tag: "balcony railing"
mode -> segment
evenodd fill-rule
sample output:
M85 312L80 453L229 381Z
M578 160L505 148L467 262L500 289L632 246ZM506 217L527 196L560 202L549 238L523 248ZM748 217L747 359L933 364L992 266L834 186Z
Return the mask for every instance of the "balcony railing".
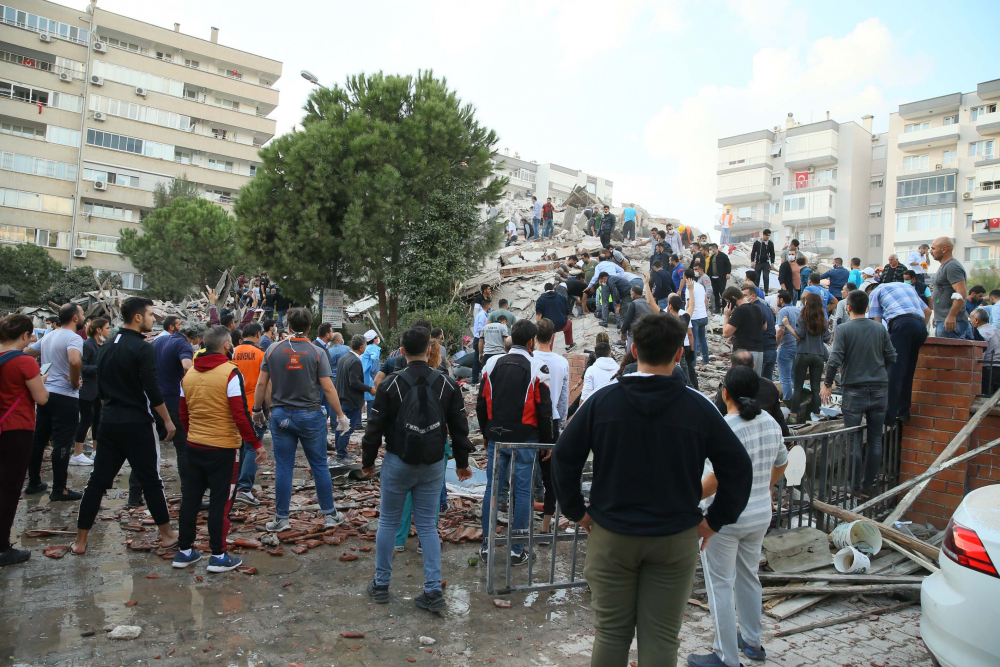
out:
M106 47L113 48L126 51L133 54L143 56L189 69L193 69L217 76L238 80L242 82L280 92L278 89L267 83L254 82L242 79L242 74L234 75L230 73L220 73L216 70L210 69L200 64L197 67L191 64L186 64L179 60L167 59L163 57L157 57L155 53L146 53L136 52L122 46L109 43L98 37Z
M198 195L202 198L218 204L228 205L232 205L234 200L231 196L223 195L215 193L205 192Z
M830 186L836 188L837 184L837 179L821 178L814 178L801 181L793 181L788 183L785 192L793 192L797 190L815 187L826 186Z
M71 77L82 81L85 77L84 72L73 70L69 68L61 67L49 62L34 59L9 52L0 50L0 60L1 60L55 74L68 73Z
M766 195L770 193L771 185L759 184L757 185L742 186L737 188L721 189L717 190L717 199L743 195L757 194Z
M996 150L985 152L981 154L977 153L974 157L976 163L995 159L1000 156L1000 154Z
M976 186L973 194L977 197L980 196L996 194L1000 194L1000 182L996 182L994 183L983 183Z
M35 27L30 26L24 23L19 22L0 17L0 23L27 30L40 34L46 34L53 38L59 39L70 42L86 46L89 44L89 40L83 40L71 37L67 35L65 36Z
M826 157L838 158L838 152L836 148L832 147L822 147L814 149L792 153L790 152L786 153L786 163L795 162Z

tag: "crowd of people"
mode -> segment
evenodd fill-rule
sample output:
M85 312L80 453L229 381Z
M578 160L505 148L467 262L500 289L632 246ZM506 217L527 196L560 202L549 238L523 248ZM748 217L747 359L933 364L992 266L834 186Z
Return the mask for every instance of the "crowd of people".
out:
M403 548L412 518L422 550L425 584L414 605L434 613L445 611L438 520L444 499L446 460L453 457L459 481L472 477L470 423L463 392L472 389L487 462L512 489L495 489L488 473L483 508L509 500L510 530L526 530L542 497L542 535L554 530L555 506L589 533L585 573L596 619L593 664L626 665L633 636L637 636L640 664L675 664L684 612L700 557L716 631L712 653L687 656L693 667L739 666L740 654L762 661L761 588L757 571L763 537L771 521L771 489L785 471L787 427L815 414L839 385L845 426L867 425L867 455L854 451L854 494L869 495L879 469L882 424L908 420L914 370L932 313L939 337L983 337L991 354L1000 351L1000 335L983 289L967 289L965 272L945 237L927 249L941 265L925 297L925 262L890 263L879 272L837 259L829 272L810 272L795 240L778 254L767 232L754 244L747 279L737 287L726 248L705 239L685 239L670 227L652 232L649 272L640 272L610 240L617 220L607 209L587 216L589 232L608 240L594 256L580 250L560 265L535 302L535 317L519 318L484 284L473 305L470 387L452 375L442 330L424 319L411 322L388 357L375 330L345 338L326 323L312 333L313 312L284 300L265 274L239 280L231 310L210 289L208 322L167 317L154 339L152 301L136 296L123 301L119 328L104 318L86 319L78 305L64 305L53 329L37 340L30 319L14 314L0 321L0 513L0 566L24 562L31 555L9 541L19 497L49 491L50 502L80 502L73 554L83 555L102 502L126 460L131 468L128 505L147 507L164 548L176 548L173 567L187 568L207 557L208 572L228 572L242 563L227 547L232 503L261 504L253 490L258 466L273 458L275 506L267 532L288 531L294 460L300 447L309 465L326 529L345 521L333 498L330 467L355 463L348 447L352 432L362 429L360 468L373 477L380 452L380 514L373 576L364 588L377 605L389 602L394 554ZM731 365L713 401L698 391L698 365L711 361L706 333L710 311L722 314L722 335L732 342ZM596 316L603 327L580 383L571 389L569 363L554 347L561 332L566 353L574 349L573 319ZM162 441L174 446L182 498L176 531L170 522L160 469ZM83 492L68 487L68 465L94 466ZM550 235L553 209L549 201L531 222L531 234ZM207 509L210 555L194 547L198 514ZM503 558L516 567L535 559L523 542L512 542ZM490 512L483 511L480 560L489 560ZM635 208L627 207L622 231L634 238ZM780 257L777 294L768 296L769 275ZM594 473L588 498L580 482L588 460ZM51 485L42 479L42 461L51 444ZM94 457L85 456L89 429ZM501 442L537 445L510 449Z

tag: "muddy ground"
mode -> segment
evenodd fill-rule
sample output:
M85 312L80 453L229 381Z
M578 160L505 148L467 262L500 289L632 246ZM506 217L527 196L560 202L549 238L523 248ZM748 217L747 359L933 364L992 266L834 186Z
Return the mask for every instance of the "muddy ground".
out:
M137 536L114 520L98 521L85 556L44 557L43 547L70 543L70 536L23 538L24 529L75 527L76 504L50 504L45 494L23 499L12 534L33 553L28 563L0 569L0 664L21 666L218 665L238 667L318 665L357 666L424 664L445 665L589 665L592 642L592 617L587 589L510 595L511 608L498 608L487 591L485 565L469 566L476 545L444 544L442 565L449 611L440 617L415 608L413 598L422 590L422 563L412 536L405 552L396 554L390 605L376 606L363 591L374 570L374 551L360 551L373 543L354 538L339 546L321 546L299 556L287 549L281 558L251 549L241 555L246 565L258 568L257 574L208 574L205 560L188 569L175 569L156 553L131 551L123 545ZM918 607L874 621L807 632L783 640L771 638L778 625L765 619L765 647L772 651L766 665L930 665L918 638ZM712 643L712 622L706 611L691 605L682 635L681 658L691 651L706 652ZM787 625L801 625L858 608L846 600L805 611ZM112 514L125 503L127 468L103 504L102 514ZM178 492L172 447L164 447L164 475L168 496ZM136 640L114 641L103 630L119 625L139 625L143 631ZM70 487L83 490L90 468L72 467ZM341 563L338 555L353 546L358 560ZM549 547L540 547L539 560L548 563ZM421 635L436 640L431 646L420 645ZM364 633L364 638L343 638L340 633ZM270 479L261 473L257 483ZM560 561L563 573L569 561Z

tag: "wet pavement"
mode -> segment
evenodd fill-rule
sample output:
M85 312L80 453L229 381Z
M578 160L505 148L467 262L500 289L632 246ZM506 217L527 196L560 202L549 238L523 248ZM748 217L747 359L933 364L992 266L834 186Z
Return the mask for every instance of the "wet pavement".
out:
M422 591L423 571L415 537L395 557L390 604L375 606L364 592L364 585L374 574L374 551L359 551L374 544L354 538L337 547L320 547L298 556L287 549L281 558L254 549L242 554L244 565L258 568L256 574L205 572L206 560L179 570L154 553L130 551L123 543L137 536L113 520L97 521L87 555L49 559L42 554L43 547L70 543L71 535L24 539L24 529L75 527L76 504L50 503L44 494L23 499L12 535L33 554L26 564L0 568L0 664L21 666L214 665L245 667L408 665L589 665L593 622L587 589L510 595L511 608L498 608L487 591L485 565L469 566L476 545L444 545L442 567L448 611L441 617L416 608L412 599ZM765 645L771 653L766 665L931 665L918 639L918 607L871 622L816 630L780 640L771 638L778 625L765 619ZM683 629L681 654L707 651L712 639L712 621L704 610L691 606ZM858 609L846 601L807 610L784 625L801 625ZM103 504L102 514L110 514L125 504L127 466ZM143 628L138 639L118 641L108 639L104 629L129 624ZM164 447L164 475L168 496L177 490L172 447ZM82 490L91 469L72 466L70 487ZM357 561L340 562L339 553L356 546ZM539 548L539 563L548 564L548 547ZM344 638L340 633L364 633L364 638ZM436 640L432 645L420 645L421 636ZM308 478L308 469L297 469L295 476Z

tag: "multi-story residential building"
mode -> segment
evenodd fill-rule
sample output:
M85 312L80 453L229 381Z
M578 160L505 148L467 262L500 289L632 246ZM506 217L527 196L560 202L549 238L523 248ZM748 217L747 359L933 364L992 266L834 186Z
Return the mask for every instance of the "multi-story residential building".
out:
M504 154L494 154L495 173L500 176L506 176L509 182L505 193L508 198L537 196L543 203L546 198L551 197L555 205L560 205L576 186L584 186L588 192L609 205L612 200L613 181L552 163L539 164L533 161L524 161L516 152L513 157L506 155L510 151L505 150Z
M897 112L890 115L889 129L888 182L895 190L894 196L887 198L884 255L894 252L901 257L923 244L942 236L952 237L956 244L954 255L970 269L981 268L998 263L1000 254L1000 122L997 105L1000 100L1000 79L978 84L977 91L965 94L956 93L900 105Z
M281 74L282 63L219 44L217 27L206 40L181 33L179 23L170 30L99 9L95 0L83 11L41 0L0 0L0 146L0 242L32 242L43 246L66 267L84 266L121 273L126 288L142 289L142 277L115 249L121 229L136 227L153 205L153 188L183 175L196 185L200 195L230 210L234 194L254 175L259 162L258 149L274 136L276 121L267 117L278 105L278 90L272 87Z
M729 207L735 219L730 238L734 242L754 239L766 228L770 228L779 247L792 238L799 239L804 248L825 257L860 258L868 258L870 215L876 211L872 194L873 141L871 116L866 116L860 125L854 122L840 123L830 119L807 124L796 123L790 113L783 129L779 126L718 140L719 160L717 168L717 203Z

